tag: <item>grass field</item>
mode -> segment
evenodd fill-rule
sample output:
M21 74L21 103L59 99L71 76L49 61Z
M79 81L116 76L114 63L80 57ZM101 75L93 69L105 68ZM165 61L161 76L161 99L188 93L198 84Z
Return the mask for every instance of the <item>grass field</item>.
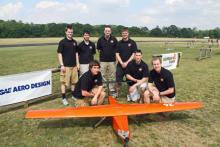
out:
M130 146L166 147L174 146L175 147L216 147L220 146L220 102L219 98L220 94L220 48L213 48L212 58L199 61L196 60L199 52L199 48L204 47L204 44L197 44L192 48L187 48L185 43L174 43L169 46L175 50L170 51L164 50L164 43L156 43L142 42L137 44L144 54L144 61L149 64L151 59L152 54L172 52L182 52L183 54L179 68L172 70L176 84L177 96L177 101L202 101L204 105L203 109L198 110L178 112L172 113L170 117L165 119L156 114L146 116L142 119L140 127L133 121L129 119L129 125L131 133L131 137ZM63 108L59 98L32 105L30 107L4 113L0 114L0 146L15 146L28 147L49 146L53 147L68 146L102 146L122 146L120 141L113 132L110 119L104 122L99 128L95 129L91 127L99 118L89 119L70 119L36 120L25 120L24 116L27 110L34 109ZM0 48L0 76L11 74L57 67L58 66L56 51L57 46L43 46L39 47L27 47L5 48ZM59 92L58 74L54 74L53 92ZM126 85L118 101L125 102L125 95ZM71 108L73 101L69 100ZM141 40L145 40L145 38L137 38Z

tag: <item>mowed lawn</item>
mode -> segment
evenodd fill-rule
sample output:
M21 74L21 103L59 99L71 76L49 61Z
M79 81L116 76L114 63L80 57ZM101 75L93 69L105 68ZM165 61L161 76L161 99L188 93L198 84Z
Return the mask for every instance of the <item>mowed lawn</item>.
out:
M183 52L180 65L177 69L172 70L176 84L177 96L177 101L200 101L204 103L204 108L197 110L176 112L171 114L169 118L164 118L156 114L144 116L141 120L141 124L137 125L132 119L129 119L129 126L131 133L131 140L129 144L132 147L146 146L153 147L168 147L172 146L179 147L204 147L208 146L212 147L216 147L220 146L220 90L220 48L213 47L212 58L205 59L200 61L197 60L199 48L204 47L204 44L196 44L194 48L187 48L186 43L180 43L172 44L168 47L175 49L168 51L164 49L164 43L143 43L138 43L138 47L143 50L144 61L149 64L153 54L173 52ZM88 119L89 118L80 119L51 119L25 120L24 116L27 110L38 109L63 108L60 99L56 98L36 104L34 104L27 108L19 109L0 114L0 146L22 146L29 147L48 146L52 147L69 146L84 146L88 147L105 146L122 146L121 142L114 133L111 124L111 119L107 119L99 128L93 130L92 125L100 119L96 118ZM11 74L45 69L54 68L58 65L56 52L57 46L42 46L38 47L28 47L0 48L0 76ZM53 92L59 92L59 78L58 73L54 75ZM120 95L119 101L125 104L126 88L125 84ZM75 103L70 99L70 108Z

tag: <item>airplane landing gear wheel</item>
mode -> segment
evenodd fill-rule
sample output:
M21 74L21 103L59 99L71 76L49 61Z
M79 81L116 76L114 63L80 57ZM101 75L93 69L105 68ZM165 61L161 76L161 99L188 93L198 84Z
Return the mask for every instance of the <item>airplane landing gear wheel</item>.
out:
M128 147L129 138L125 138L124 141L125 145L124 143L123 147Z

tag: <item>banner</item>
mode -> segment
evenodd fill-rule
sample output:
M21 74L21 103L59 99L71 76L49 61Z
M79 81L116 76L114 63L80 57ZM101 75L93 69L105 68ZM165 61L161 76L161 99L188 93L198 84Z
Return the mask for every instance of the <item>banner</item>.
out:
M40 71L27 73L19 74L4 76L0 76L0 106L16 103L20 102L25 101L43 96L48 95L52 93L52 74L50 70L45 70L47 71Z
M180 58L182 53L180 52L176 52L178 53L170 53L166 54L154 55L152 56L156 56L161 57L162 63L162 67L163 67L169 70L174 69L179 65Z

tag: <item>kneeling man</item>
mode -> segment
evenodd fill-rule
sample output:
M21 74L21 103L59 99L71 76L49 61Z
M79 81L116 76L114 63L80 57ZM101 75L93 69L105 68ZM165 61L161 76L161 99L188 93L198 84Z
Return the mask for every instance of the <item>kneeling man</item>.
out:
M150 103L151 97L153 102L171 103L175 102L175 86L173 76L171 72L161 66L161 59L158 57L154 57L152 60L152 64L153 68L150 72L150 74L148 82L148 90L145 91L144 96L145 97L144 100L145 103Z
M130 101L137 102L140 98L140 97L142 98L140 102L142 101L144 92L146 90L147 86L147 81L149 73L147 64L143 61L142 60L142 54L141 50L136 50L134 56L134 60L131 61L128 65L125 72L126 72L126 78L128 81L129 89L129 93L127 96L127 100Z
M100 70L100 65L98 61L91 61L89 64L89 70L82 75L76 85L73 95L75 97L76 101L76 107L84 106L88 105L88 103L92 105L99 105L103 103L104 102L105 94L104 90L102 84L103 86L102 80L102 76Z

